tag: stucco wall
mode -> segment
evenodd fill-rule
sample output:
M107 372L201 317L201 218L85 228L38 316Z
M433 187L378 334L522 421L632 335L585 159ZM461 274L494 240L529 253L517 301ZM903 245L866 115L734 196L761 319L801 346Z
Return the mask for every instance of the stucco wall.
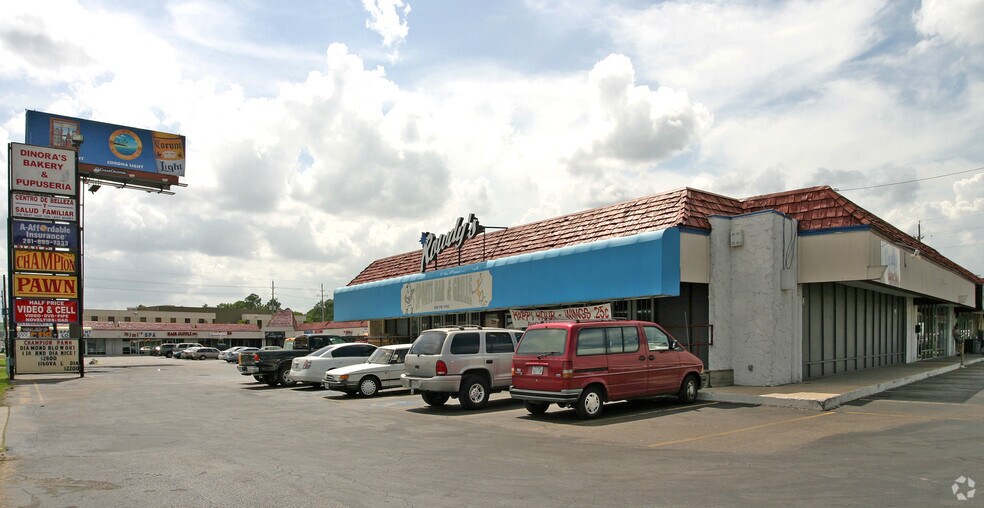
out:
M742 216L711 218L712 232L709 244L711 264L710 301L710 321L714 328L714 346L709 350L709 370L733 369L735 385L772 386L802 381L802 349L801 298L797 282L796 221L774 212L761 212ZM736 233L739 245L732 246L732 233Z

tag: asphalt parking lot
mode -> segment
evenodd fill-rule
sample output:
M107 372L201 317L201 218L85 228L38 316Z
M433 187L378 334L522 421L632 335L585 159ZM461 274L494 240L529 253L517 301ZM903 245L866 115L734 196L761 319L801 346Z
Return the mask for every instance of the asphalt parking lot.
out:
M532 417L506 394L495 394L488 409L466 413L453 400L444 408L427 408L419 397L398 389L367 400L306 387L270 388L241 375L226 362L133 357L99 359L82 378L61 376L18 376L16 388L7 395L6 458L0 465L3 506L534 506L723 506L771 504L872 506L983 505L984 494L961 502L956 494L969 494L967 479L984 481L984 364L979 364L824 412L711 402L682 406L671 399L609 404L600 420L583 421L555 406L543 417Z

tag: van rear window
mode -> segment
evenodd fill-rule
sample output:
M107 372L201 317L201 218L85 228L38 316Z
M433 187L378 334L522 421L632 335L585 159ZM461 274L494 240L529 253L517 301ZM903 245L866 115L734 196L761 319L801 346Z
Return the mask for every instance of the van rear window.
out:
M567 332L565 329L548 328L540 329L528 330L523 334L516 352L517 354L534 355L558 355L564 353L565 349Z
M441 353L447 334L439 331L428 331L421 334L415 341L410 349L409 354L437 355Z

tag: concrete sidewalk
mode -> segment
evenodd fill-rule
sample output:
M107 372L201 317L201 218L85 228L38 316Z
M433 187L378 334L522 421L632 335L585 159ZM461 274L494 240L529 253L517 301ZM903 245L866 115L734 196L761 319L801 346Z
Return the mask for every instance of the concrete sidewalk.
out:
M835 375L794 384L770 387L728 386L703 388L699 394L701 400L775 406L817 410L830 410L854 400L958 369L960 365L960 357L950 357L871 369L857 372ZM964 365L970 365L984 361L984 357L976 354L965 356Z

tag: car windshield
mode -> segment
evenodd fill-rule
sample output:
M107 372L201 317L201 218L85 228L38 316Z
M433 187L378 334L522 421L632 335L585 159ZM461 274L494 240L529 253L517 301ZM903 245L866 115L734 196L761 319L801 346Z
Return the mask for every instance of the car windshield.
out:
M542 355L546 356L563 353L565 349L567 330L556 328L545 328L539 329L527 330L522 337L516 352L517 354L536 355Z
M435 355L440 354L447 336L446 332L440 331L425 331L419 336L413 344L410 350L409 354L416 354Z
M372 354L367 361L367 363L380 364L389 364L395 353L395 350L392 349L378 348Z

